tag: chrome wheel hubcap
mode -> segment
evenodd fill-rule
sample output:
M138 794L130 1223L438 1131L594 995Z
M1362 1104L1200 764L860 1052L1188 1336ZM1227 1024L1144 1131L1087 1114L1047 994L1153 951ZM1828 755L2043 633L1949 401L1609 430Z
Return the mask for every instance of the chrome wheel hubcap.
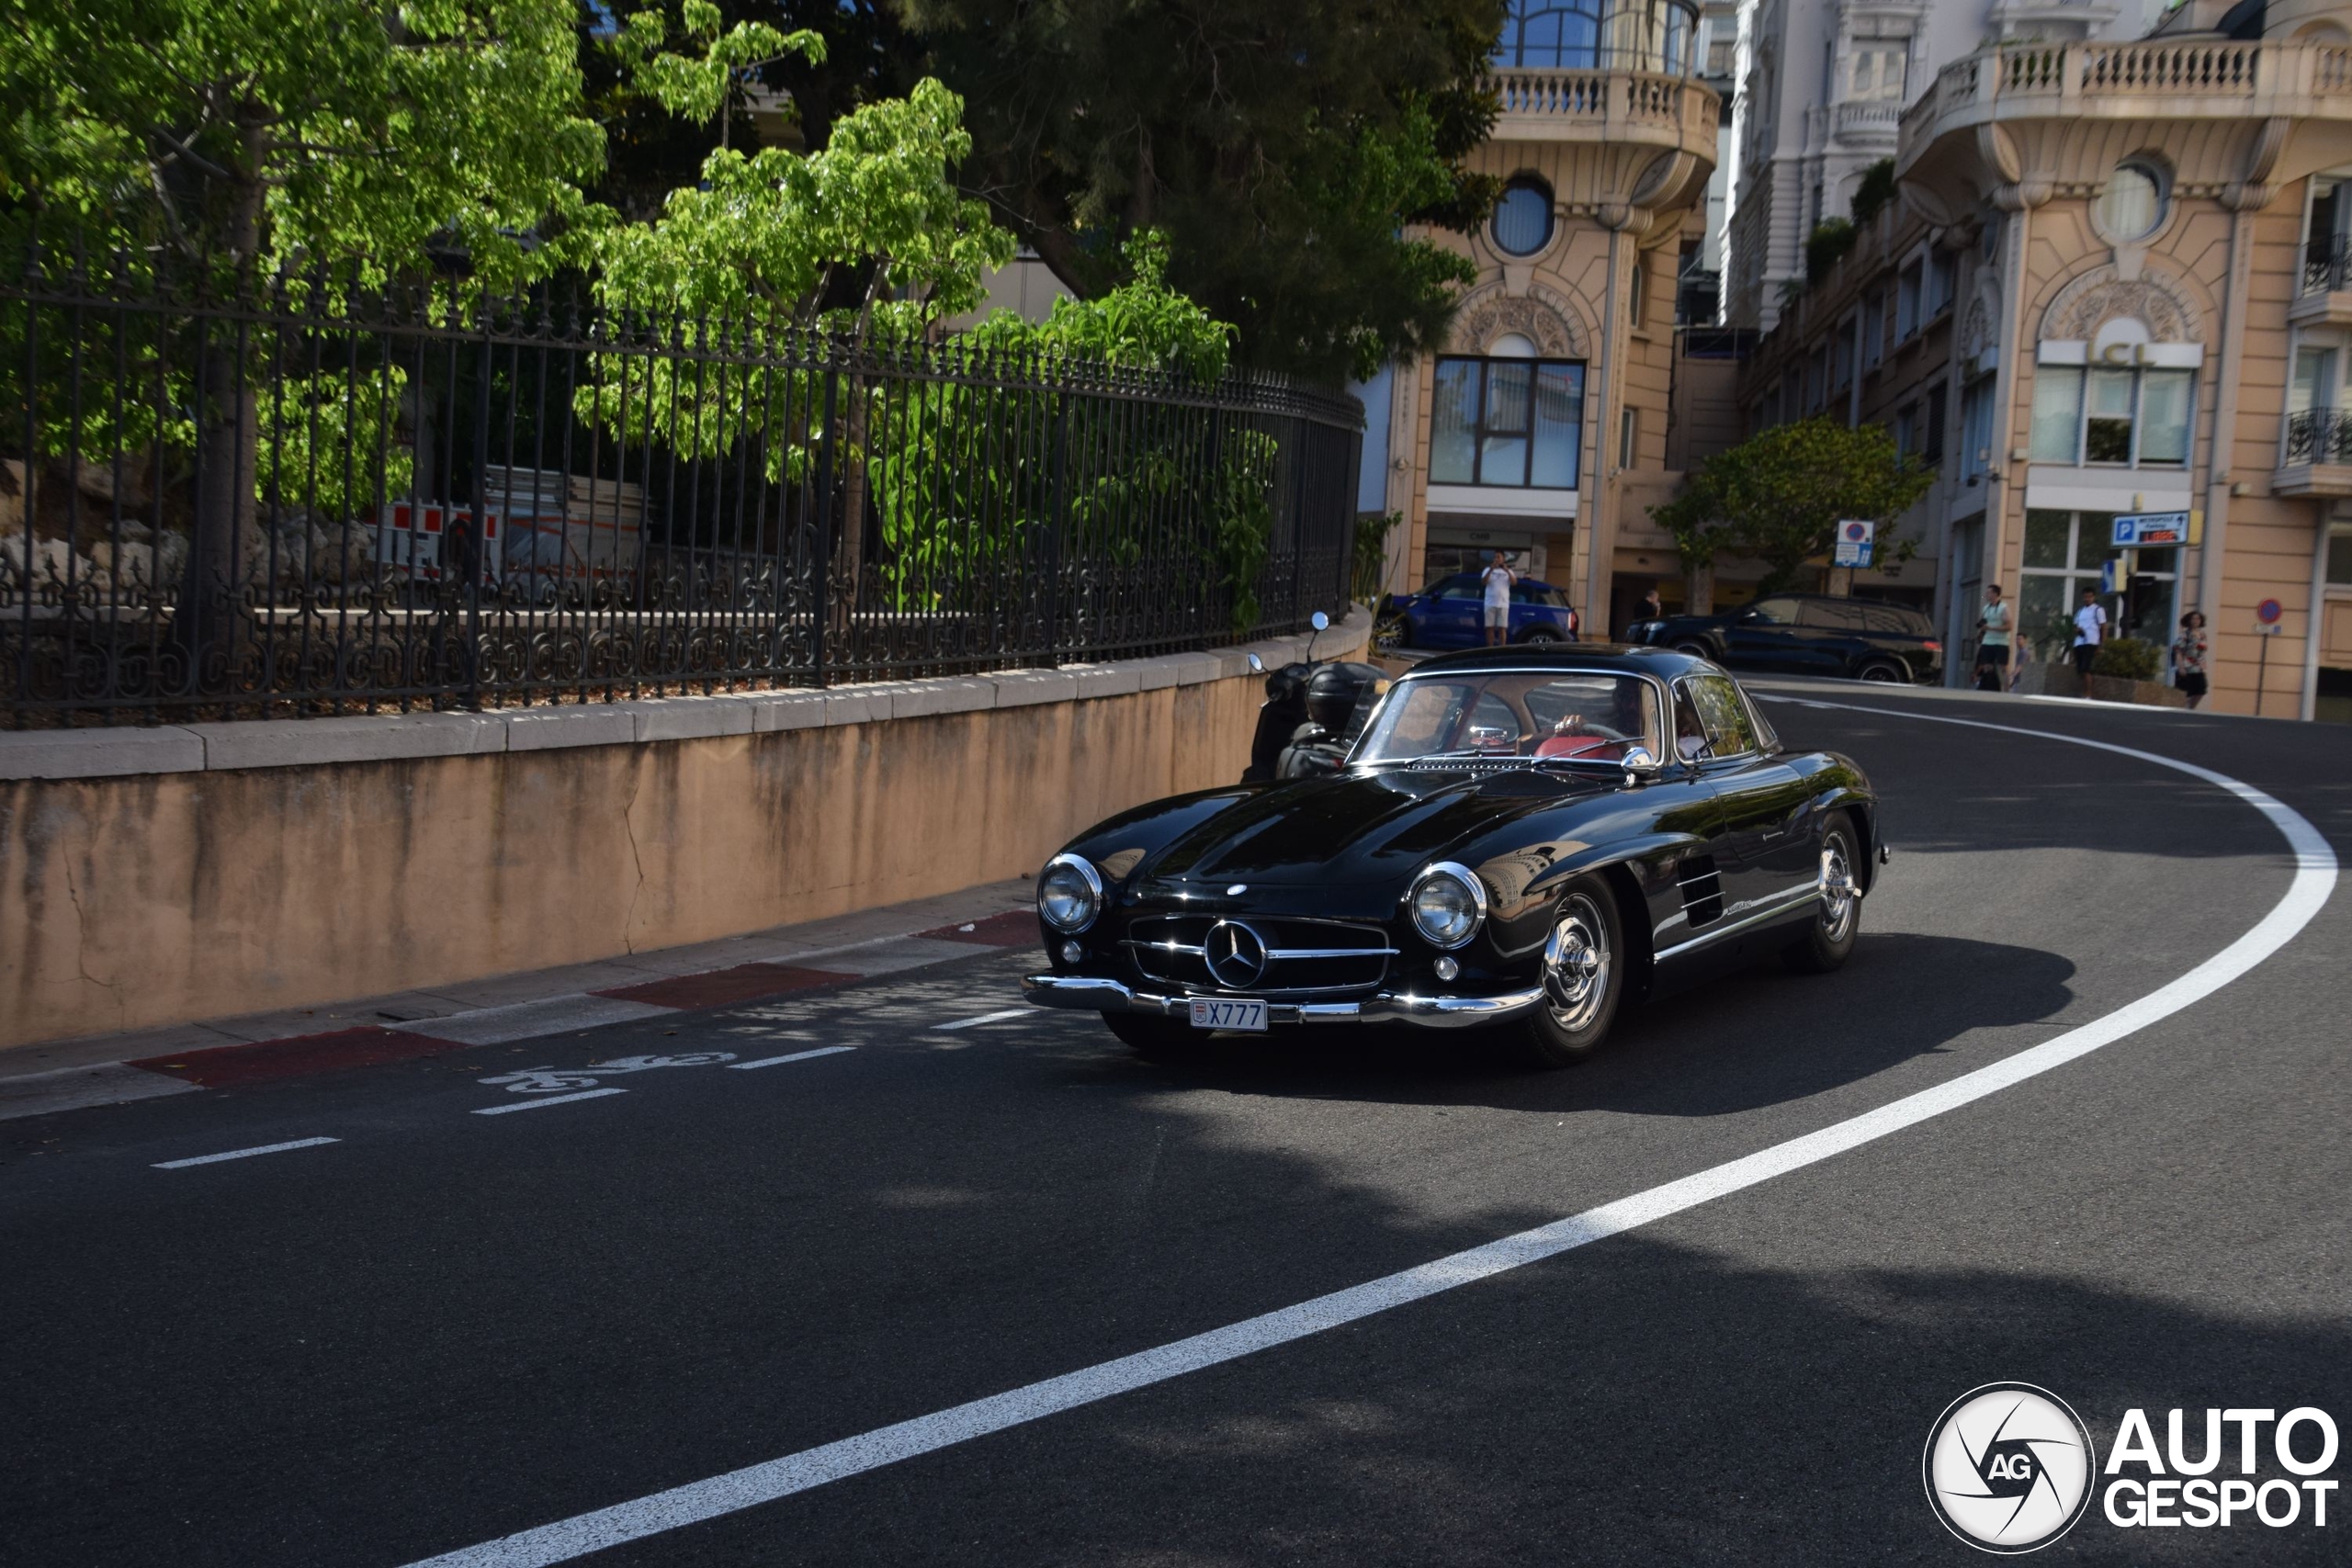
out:
M1547 1008L1554 1022L1568 1031L1579 1031L1591 1024L1609 991L1611 965L1605 927L1596 908L1580 895L1566 905L1545 942L1543 980Z
M1842 840L1833 838L1822 850L1819 878L1820 895L1820 922L1825 935L1833 942L1842 941L1853 924L1859 892L1852 877Z

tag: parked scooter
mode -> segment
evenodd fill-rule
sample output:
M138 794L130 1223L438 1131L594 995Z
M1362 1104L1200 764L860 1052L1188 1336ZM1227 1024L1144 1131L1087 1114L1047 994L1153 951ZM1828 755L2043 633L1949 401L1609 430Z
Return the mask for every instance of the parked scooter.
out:
M1252 671L1266 673L1265 700L1261 705L1243 783L1258 783L1338 772L1369 713L1373 701L1387 685L1386 676L1374 665L1351 661L1315 662L1311 638L1306 660L1269 671L1254 653L1250 659ZM1329 616L1317 611L1310 620L1317 635L1329 626Z

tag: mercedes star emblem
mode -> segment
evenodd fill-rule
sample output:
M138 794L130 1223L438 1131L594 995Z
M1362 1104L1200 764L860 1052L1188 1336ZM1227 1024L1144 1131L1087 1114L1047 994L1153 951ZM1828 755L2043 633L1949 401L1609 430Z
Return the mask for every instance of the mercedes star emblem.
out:
M1235 989L1246 989L1260 981L1267 964L1267 950L1263 940L1250 926L1235 921L1219 921L1209 931L1204 943L1204 961L1211 976L1221 985Z

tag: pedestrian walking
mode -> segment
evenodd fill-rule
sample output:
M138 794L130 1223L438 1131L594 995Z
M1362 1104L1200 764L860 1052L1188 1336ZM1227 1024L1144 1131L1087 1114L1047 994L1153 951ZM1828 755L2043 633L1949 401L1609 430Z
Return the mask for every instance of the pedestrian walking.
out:
M1484 588L1484 625L1487 646L1498 647L1508 642L1512 587L1518 579L1508 564L1506 553L1498 548L1493 554L1491 565L1482 573Z
M2005 690L2010 660L2014 618L2013 608L2006 602L2002 586L1997 582L1987 584L1985 600L1977 625L1980 638L1975 663L1975 687L1980 691L1997 692Z
M2174 686L2184 694L2191 709L2195 709L2208 693L2207 658L2209 650L2205 629L2205 618L2199 611L2191 610L2180 616L2180 634L2172 645L2171 659Z
M2075 634L2071 650L2073 660L2079 674L2087 680L2098 649L2104 640L2108 621L2107 614L2099 604L2097 589L2086 588L2082 591L2080 606L2074 615Z

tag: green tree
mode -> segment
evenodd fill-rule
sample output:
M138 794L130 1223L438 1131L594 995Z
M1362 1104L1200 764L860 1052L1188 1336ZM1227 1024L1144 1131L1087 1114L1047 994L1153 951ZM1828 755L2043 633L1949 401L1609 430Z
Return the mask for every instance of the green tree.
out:
M1752 558L1768 568L1757 592L1770 593L1789 587L1807 561L1830 552L1838 521L1867 518L1886 525L1927 492L1934 471L1898 454L1892 437L1880 426L1849 429L1827 419L1815 418L1774 427L1704 460L1672 500L1649 509L1650 517L1674 538L1686 572L1701 570L1724 554ZM1909 559L1916 543L1882 536L1879 556L1888 561Z
M1501 0L1194 0L1141 6L1128 0L890 0L937 73L969 100L976 149L964 178L1077 294L1099 295L1125 279L1124 242L1148 228L1170 235L1170 281L1238 330L1238 354L1249 364L1331 379L1437 344L1471 268L1462 257L1404 231L1409 223L1471 228L1490 209L1496 187L1463 163L1491 128L1496 104L1481 85L1502 18Z

